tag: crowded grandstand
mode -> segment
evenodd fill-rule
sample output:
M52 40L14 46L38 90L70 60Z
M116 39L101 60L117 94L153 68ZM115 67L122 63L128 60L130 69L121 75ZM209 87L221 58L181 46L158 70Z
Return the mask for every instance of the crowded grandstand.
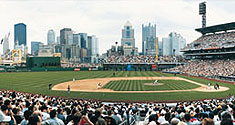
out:
M182 51L183 53L184 51L184 57L188 60L186 64L184 65L180 65L173 68L163 70L165 71L183 73L195 76L199 76L215 78L221 78L219 77L227 78L231 80L234 80L235 72L234 48L235 44L235 32L229 30L234 30L234 27L235 23L228 23L226 24L221 24L219 25L196 29L196 31L202 33L202 36L186 46Z
M0 113L0 120L1 124L10 123L10 124L33 125L43 124L46 125L62 125L66 124L71 125L109 125L128 124L137 122L136 120L144 119L144 121L140 124L157 125L178 125L187 125L191 124L200 125L200 124L205 125L231 125L235 124L235 99L232 95L227 99L215 99L199 101L184 102L172 103L160 104L150 103L146 104L136 103L105 103L97 101L78 99L70 99L59 97L44 96L44 95L17 92L13 90L9 91L8 90L4 91L0 91L0 104L1 108Z

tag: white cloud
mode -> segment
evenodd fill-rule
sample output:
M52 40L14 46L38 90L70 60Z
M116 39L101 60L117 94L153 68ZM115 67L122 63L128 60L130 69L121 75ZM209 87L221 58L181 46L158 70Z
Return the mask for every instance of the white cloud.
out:
M121 34L121 30L128 19L132 24L135 30L136 45L139 47L139 51L141 51L141 24L151 22L157 24L157 36L161 38L167 36L170 32L175 31L186 37L187 42L191 42L199 36L201 35L193 30L201 26L201 18L198 14L198 5L199 1L169 0L94 0L68 0L70 1L54 0L33 1L26 0L22 1L18 0L6 0L4 1L0 1L0 16L1 20L0 27L0 36L2 37L10 31L12 35L10 39L12 47L13 40L14 24L21 22L25 23L27 26L27 44L30 46L31 41L39 41L46 42L46 34L49 29L55 29L57 37L59 34L59 30L65 27L71 28L77 32L86 32L90 35L96 35L99 39L100 52L104 52L118 40L120 44ZM207 1L207 17L208 25L212 25L222 23L232 22L235 15L234 12L234 8L235 2L231 1L211 1Z

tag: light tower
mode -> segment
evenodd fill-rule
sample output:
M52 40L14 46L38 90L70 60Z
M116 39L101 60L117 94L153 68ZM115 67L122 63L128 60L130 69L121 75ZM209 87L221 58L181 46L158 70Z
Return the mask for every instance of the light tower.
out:
M206 26L206 2L203 2L199 4L199 15L202 15L202 28L205 28Z

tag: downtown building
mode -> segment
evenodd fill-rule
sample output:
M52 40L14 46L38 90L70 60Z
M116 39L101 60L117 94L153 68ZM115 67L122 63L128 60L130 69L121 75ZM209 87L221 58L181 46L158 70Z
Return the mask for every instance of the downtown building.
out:
M15 24L14 27L14 46L21 45L22 45L26 46L27 44L27 34L26 25L23 23L17 23L19 24Z
M152 55L152 56L156 55L156 47L157 43L156 30L156 24L152 25L151 24L150 22L149 24L145 26L146 25L142 24L142 54L145 55Z
M50 45L55 43L55 31L52 29L48 31L47 36L47 44Z
M183 53L179 51L184 48L186 46L186 42L185 38L184 38L179 34L175 32L171 32L168 37L164 38L162 38L162 44L160 45L163 45L158 47L162 49L161 51L163 56L178 56L183 54Z
M124 26L124 29L122 29L122 33L121 44L122 46L126 46L124 45L135 47L135 42L134 33L134 29L133 29L131 24L128 20Z
M31 55L36 56L38 56L39 50L39 45L44 43L41 42L33 41L31 43Z
M126 56L131 55L138 55L138 49L139 48L135 47L134 29L132 27L131 23L128 21L127 21L122 30L121 46L122 49L120 50L124 51L121 53Z
M55 48L54 51L56 53L61 53L62 58L70 62L75 63L79 63L83 62L88 63L98 63L98 39L95 35L89 36L88 37L87 33L74 33L71 28L65 28L60 30L60 35L59 40L57 36L57 43L54 48Z

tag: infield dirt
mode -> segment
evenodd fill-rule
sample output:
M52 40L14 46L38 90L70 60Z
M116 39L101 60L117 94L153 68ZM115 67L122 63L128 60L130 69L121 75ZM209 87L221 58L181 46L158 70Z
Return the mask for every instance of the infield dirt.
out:
M173 92L192 91L211 92L216 92L225 91L229 90L229 88L220 86L220 89L216 90L215 90L212 85L209 90L208 87L208 86L203 84L186 79L178 77L115 77L111 78L103 78L87 79L72 81L61 83L54 86L53 86L52 90L56 90L67 91L67 88L69 84L70 86L70 90L72 91L91 92L104 92L123 93L152 93L169 92ZM97 85L99 82L103 86L109 82L110 81L117 81L119 80L183 80L191 83L199 85L200 87L194 89L180 90L173 90L155 91L116 91L109 89L102 89L104 88L98 89Z

